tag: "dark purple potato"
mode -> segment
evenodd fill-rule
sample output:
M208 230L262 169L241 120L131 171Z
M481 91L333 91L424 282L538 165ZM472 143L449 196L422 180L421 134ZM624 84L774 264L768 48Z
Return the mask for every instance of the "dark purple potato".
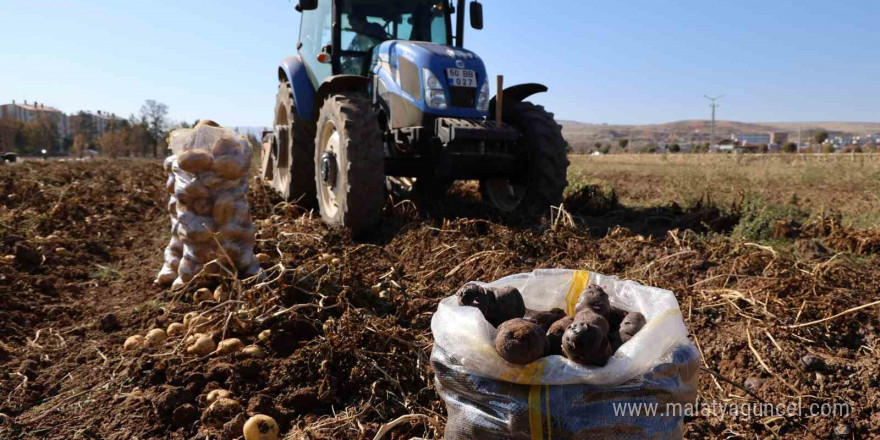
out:
M526 312L524 302L521 294L516 288L510 287L503 287L499 288L489 288L490 292L494 294L494 304L490 309L489 315L484 314L489 322L496 327L507 321L512 319L523 318Z
M610 326L607 319L589 309L585 309L575 315L574 322L581 322L585 324L595 326L601 330L606 337L610 330Z
M590 309L596 313L608 319L611 307L609 298L606 292L599 286L595 284L590 284L581 294L575 308L575 312L578 313L586 309Z
M555 308L548 311L540 311L526 310L525 319L526 319L537 324L543 328L545 332L557 321L565 317L566 313L560 308Z
M498 328L498 332L495 339L495 348L499 355L508 362L516 364L528 364L542 357L545 351L547 343L547 338L540 326L524 319L512 319L501 324Z
M622 339L621 334L617 331L613 331L608 334L609 343L611 347L611 351L612 355L622 346L624 342Z
M487 319L491 315L495 302L495 297L493 292L485 288L473 283L469 283L460 288L456 294L460 305L475 307L479 309Z
M646 322L645 316L638 312L630 312L621 323L620 328L621 337L625 334L632 337L642 329Z
M625 310L619 309L611 306L610 313L608 319L610 327L610 332L615 332L620 329L620 325L623 320L629 312Z
M547 355L563 355L561 347L563 334L569 325L574 322L574 317L570 317L566 316L552 324L547 332L548 346L547 351Z
M601 367L606 365L608 360L611 356L611 347L605 333L597 327L575 320L566 330L562 339L562 350L566 357L577 363L581 364Z

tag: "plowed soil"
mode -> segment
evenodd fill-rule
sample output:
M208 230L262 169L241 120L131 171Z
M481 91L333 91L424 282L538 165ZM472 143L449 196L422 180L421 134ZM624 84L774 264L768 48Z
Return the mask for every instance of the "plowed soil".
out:
M720 402L837 403L851 411L848 416L720 417L700 415L686 419L686 438L832 438L880 438L879 308L870 305L880 299L880 232L842 227L832 218L819 218L771 243L750 243L728 235L738 220L736 213L711 206L627 209L588 187L565 200L571 215L554 222L528 223L498 217L480 204L473 184L458 185L445 199L428 202L388 201L383 225L370 243L354 243L343 231L330 230L311 214L253 185L249 195L258 229L258 251L269 256L263 277L242 283L229 279L204 281L212 288L221 282L233 292L231 302L192 304L192 291L172 292L152 284L169 237L163 167L153 161L25 162L0 168L0 438L45 439L232 439L240 437L243 414L264 413L276 418L284 435L294 439L373 439L384 424L408 414L418 414L393 428L384 439L441 438L446 409L435 391L429 360L432 341L429 323L438 301L469 280L489 280L537 268L564 267L617 275L675 291L707 371L700 376L700 399ZM237 337L266 349L267 359L246 359L237 354L199 358L186 355L178 336L157 347L124 351L125 338L180 321L191 310L205 314L216 337ZM222 387L243 406L236 414L206 417L206 393Z

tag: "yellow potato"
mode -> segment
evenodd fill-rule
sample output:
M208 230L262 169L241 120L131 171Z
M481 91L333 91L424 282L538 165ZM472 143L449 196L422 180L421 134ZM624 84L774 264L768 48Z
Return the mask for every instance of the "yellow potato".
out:
M269 329L267 329L258 334L258 339L261 341L267 339L271 334L271 330Z
M240 339L236 338L230 338L220 342L217 348L217 352L222 355L240 352L244 348L244 344Z
M227 302L230 298L230 293L228 289L224 286L220 284L215 290L213 294L214 300L220 303Z
M147 346L154 347L159 345L167 339L167 335L164 329L155 328L149 331L146 336L145 341Z
M218 398L204 411L201 420L203 425L214 428L219 428L242 412L241 404L234 400L229 398Z
M246 165L238 156L230 155L225 156L221 156L213 160L212 170L219 176L229 180L239 179L245 174Z
M213 144L211 151L215 159L221 156L240 154L241 147L238 141L229 136L223 136Z
M213 218L218 226L222 226L228 223L235 213L235 200L230 194L221 194L215 201L213 207Z
M184 334L186 330L185 324L180 323L173 323L168 326L166 333L169 336L180 336Z
M217 127L217 128L221 127L218 123L212 120L208 119L203 119L198 122L195 127L197 128L202 126Z
M211 156L208 152L201 150L191 150L184 152L178 156L178 166L185 171L194 174L210 170L212 166L213 160Z
M214 352L216 348L216 344L212 338L206 335L196 339L194 343L187 348L187 353L192 354L198 356L205 356L210 354Z
M254 345L246 346L242 351L242 355L249 358L262 359L267 356L265 352L262 347Z
M140 335L133 335L126 339L123 346L124 350L132 350L144 347L144 337Z
M260 414L257 414L250 418L245 424L243 428L243 432L245 440L278 440L279 433L279 429L278 425L274 419L268 416Z
M211 404L221 398L227 399L232 397L229 391L222 389L216 389L209 392L206 398L206 403Z
M213 299L213 294L209 289L205 288L201 288L196 291L193 295L193 300L195 304L198 304L205 301Z

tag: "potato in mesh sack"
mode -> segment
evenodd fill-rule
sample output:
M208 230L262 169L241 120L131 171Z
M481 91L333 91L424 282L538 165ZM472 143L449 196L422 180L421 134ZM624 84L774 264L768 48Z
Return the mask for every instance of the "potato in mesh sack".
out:
M253 252L255 230L246 196L248 188L247 172L251 158L251 148L246 140L231 130L207 124L199 124L195 128L176 130L169 135L169 145L174 155L166 159L165 168L168 173L169 210L172 218L172 238L165 252L165 263L156 280L159 284L178 287L187 283L204 270L212 274L223 272L221 265L208 263L217 260L226 268L243 276L255 275L261 267Z
M452 296L441 301L431 323L434 342L431 358L437 389L447 406L448 418L444 438L451 440L480 438L543 439L640 438L681 439L683 431L683 414L667 413L667 404L694 403L700 356L687 337L688 333L674 295L668 291L585 271L559 270L537 270L531 273L509 276L488 284L475 283L486 288L514 287L521 292L526 308L535 311L549 311L558 307L573 317L581 293L593 282L608 293L611 307L641 313L645 319L644 327L614 353L602 367L579 364L560 355L546 356L524 365L506 362L497 352L494 345L497 330L477 307L462 305L458 297ZM615 407L625 403L658 404L656 415L651 416L615 413Z

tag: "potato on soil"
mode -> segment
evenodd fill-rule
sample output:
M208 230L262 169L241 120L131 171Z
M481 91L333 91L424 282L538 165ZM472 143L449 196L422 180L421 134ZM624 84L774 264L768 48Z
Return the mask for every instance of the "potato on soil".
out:
M522 318L525 314L525 308L524 301L521 294L516 288L511 287L491 288L490 291L494 293L495 303L490 309L490 316L486 318L493 326L497 327L508 320Z
M224 303L230 299L230 293L228 288L223 285L220 285L214 290L213 297L216 302L220 303Z
M236 338L230 338L224 340L220 342L217 348L217 353L221 355L236 353L242 351L244 347L243 343L240 339Z
M216 389L209 392L206 397L206 403L210 404L217 400L221 398L231 398L232 394L228 391L223 389Z
M186 329L183 323L172 323L167 327L166 334L169 336L181 336L185 333Z
M245 440L277 440L279 433L279 427L275 420L267 415L257 414L250 418L244 425L243 432Z
M566 313L560 308L555 308L548 311L538 311L526 310L525 319L535 323L542 327L546 333L552 325L557 321L566 317Z
M255 345L251 345L246 347L242 350L241 355L248 358L263 359L267 356L265 352L262 347Z
M574 317L570 317L566 316L552 324L547 332L548 346L546 351L547 355L563 355L561 347L562 339L564 333L570 324L574 323Z
M646 322L645 316L638 312L631 312L625 317L620 326L620 332L623 342L627 341L642 329Z
M232 419L237 415L242 412L242 406L238 401L228 398L217 398L202 414L201 421L206 426L214 428L221 428L223 424Z
M499 355L508 362L516 364L528 364L543 356L547 343L547 337L542 328L534 323L520 318L506 321L499 326L495 341L495 348Z
M589 325L593 325L600 329L603 334L607 336L610 330L610 326L607 319L589 309L585 309L575 315L574 322L580 322Z
M578 313L586 309L591 309L591 310L607 319L609 316L611 307L609 298L606 292L599 286L595 284L590 284L581 294L575 308L575 312Z
M210 289L206 288L199 288L193 295L193 302L196 304L213 299L213 294Z
M611 356L611 348L606 334L596 326L575 320L566 330L562 339L562 350L566 357L577 363L594 366L605 366L608 360Z
M134 335L127 338L123 346L124 350L132 350L144 347L145 340L143 336L139 335Z
M262 341L263 340L268 339L271 334L271 329L267 329L262 331L261 331L258 336L258 340Z
M211 336L204 335L196 339L187 349L187 353L192 354L198 356L205 356L210 354L214 352L216 348L216 344Z
M145 340L146 346L154 347L159 345L164 342L167 338L166 332L162 329L157 328L149 331L146 336Z
M177 156L178 167L183 170L189 173L198 173L210 170L213 162L213 159L210 153L202 150L190 150L184 152Z

